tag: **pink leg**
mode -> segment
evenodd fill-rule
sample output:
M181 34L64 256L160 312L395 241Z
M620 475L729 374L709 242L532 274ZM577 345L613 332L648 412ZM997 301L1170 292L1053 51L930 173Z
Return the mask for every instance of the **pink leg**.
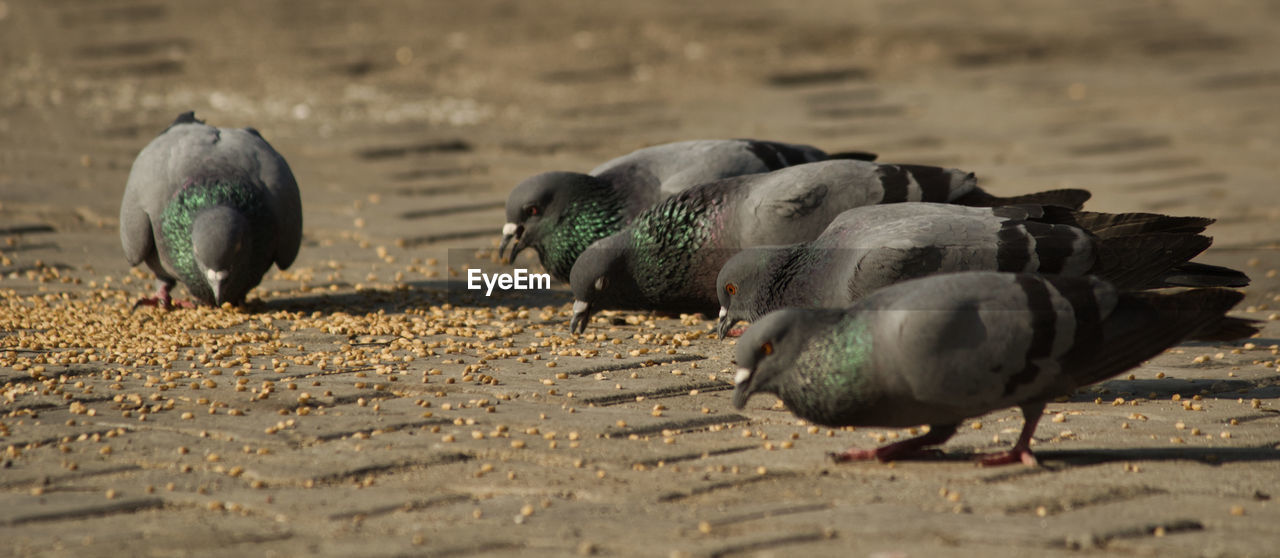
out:
M1024 416L1024 426L1015 445L1008 451L986 456L979 459L979 464L983 466L994 466L1010 464L1020 462L1029 466L1037 466L1038 462L1029 448L1030 441L1043 412L1044 403L1022 406L1022 412Z
M740 337L746 330L748 326L738 326L740 327L735 327L729 330L726 337Z
M939 445L945 442L955 433L956 425L932 425L929 433L913 438L890 444L871 450L865 450L852 448L842 453L831 454L835 462L843 462L876 459L885 462L903 459L923 457L935 457L941 455L941 451L936 449L923 449L927 446Z
M159 279L156 293L149 297L144 297L135 302L134 306L135 310L138 306L144 306L161 307L166 309L170 309L174 307L187 308L194 308L195 304L189 301L183 300L173 300L170 294L171 284Z

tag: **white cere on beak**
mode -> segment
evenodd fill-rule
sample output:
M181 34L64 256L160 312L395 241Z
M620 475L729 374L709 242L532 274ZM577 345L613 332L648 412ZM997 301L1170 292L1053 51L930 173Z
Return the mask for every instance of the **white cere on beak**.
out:
M746 368L737 368L735 373L734 380L734 384L738 385L742 384L747 381L751 374L750 370Z
M211 284L216 284L226 279L228 275L228 271L224 270L216 270L208 269L206 272L206 276L210 283Z
M725 318L727 315L727 308L723 307L721 307L719 311L718 318L721 319Z
M579 314L584 312L589 308L589 303L585 302L586 301L575 300L573 304L573 314Z
M505 223L502 229L502 233L505 237L506 235L514 236L518 229L518 225L515 223Z

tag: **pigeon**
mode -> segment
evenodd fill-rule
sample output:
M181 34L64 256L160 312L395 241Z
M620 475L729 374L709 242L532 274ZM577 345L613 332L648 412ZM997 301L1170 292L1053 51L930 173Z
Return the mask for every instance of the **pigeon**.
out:
M700 312L710 315L717 310L716 275L729 256L747 247L807 241L817 237L836 215L852 207L913 201L943 202L987 206L1008 203L1060 202L1078 207L1090 194L1082 190L1051 191L1012 198L1000 198L979 190L974 174L959 170L915 165L894 165L854 160L835 160L802 164L766 173L724 179L687 189L646 210L618 233L595 242L580 255L569 275L576 302L570 329L583 330L593 310L601 308L645 309L672 312Z
M1171 287L1245 287L1249 282L1247 275L1231 269L1186 262L1209 246L1212 239L1199 235L1214 220L1195 217L1174 217L1145 213L1113 214L1078 212L1043 206L980 208L930 203L906 203L853 208L837 216L818 238L804 243L747 249L733 256L721 269L716 282L720 306L718 332L722 339L739 320L751 321L767 312L786 307L844 308L879 288L910 279L945 272L975 270L1049 273L1078 276L1092 273L1125 289Z
M257 285L274 262L281 270L289 267L298 255L302 233L301 201L297 184L285 160L253 129L216 128L196 119L193 111L180 115L169 127L142 150L132 166L121 205L120 234L126 258L133 266L145 262L157 277L157 292L134 305L173 306L170 290L180 280L194 299L213 306L243 304L247 292Z
M834 159L875 160L876 154L855 151L829 154L813 146L746 139L726 140L692 140L651 146L608 161L586 174L571 172L547 172L527 178L513 189L506 204L507 222L503 227L499 255L511 262L525 248L534 248L544 268L556 279L567 282L574 260L594 241L615 233L642 211L671 195L699 184L733 176L766 172L798 164ZM503 256L511 242L515 242L509 255Z
M1026 422L1012 450L981 458L981 464L1036 463L1028 445L1047 402L1130 369L1182 340L1229 341L1255 335L1256 323L1223 315L1244 297L1237 291L1209 288L1166 293L1144 291L1126 292L1098 278L988 272L962 272L924 277L881 289L846 309L783 309L764 316L743 335L736 347L733 405L740 410L755 393L775 393L794 415L819 425L897 427L929 424L927 434L872 450L852 449L834 456L839 461L874 459L887 461L924 455L924 447L944 444L963 420L1010 406L1019 406Z

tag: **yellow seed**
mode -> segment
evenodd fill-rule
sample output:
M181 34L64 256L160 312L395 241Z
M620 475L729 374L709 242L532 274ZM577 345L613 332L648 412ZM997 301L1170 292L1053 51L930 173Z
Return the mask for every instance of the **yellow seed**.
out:
M1234 516L1241 516L1245 515L1245 508L1240 505L1234 505L1229 508L1229 513Z

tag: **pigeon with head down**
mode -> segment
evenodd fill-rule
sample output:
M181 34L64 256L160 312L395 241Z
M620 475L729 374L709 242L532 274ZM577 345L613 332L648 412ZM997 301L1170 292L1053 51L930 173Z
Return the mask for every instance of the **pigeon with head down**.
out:
M808 145L745 139L726 140L692 140L647 147L609 161L586 173L554 171L528 177L514 188L506 203L507 222L503 227L499 255L510 262L525 248L534 248L544 269L559 280L567 281L574 261L593 241L615 233L642 211L671 195L696 185L728 177L765 172L799 164L834 159L874 160L875 154L860 152L828 153Z
M235 129L207 126L190 112L183 114L142 150L133 164L121 204L120 235L126 257L133 266L145 262L157 277L157 293L137 303L169 307L173 303L170 291L180 280L194 299L215 306L225 303L240 305L273 263L283 270L290 266L299 252L302 233L301 201L297 184L285 160L253 128Z
M1012 405L1020 408L1026 422L1012 450L984 457L982 464L1037 463L1028 445L1047 402L1135 367L1184 339L1227 341L1247 337L1259 331L1252 322L1224 316L1244 295L1226 289L1197 289L1169 294L1154 292L1124 292L1094 277L1060 277L992 272L963 272L916 279L884 288L845 309L783 309L764 316L745 333L736 346L734 406L741 410L755 393L773 393L799 418L824 426L930 427L925 435L870 450L852 449L835 456L840 461L874 459L888 461L925 455L928 447L945 443L964 420Z
M739 250L756 246L813 240L841 212L859 206L919 201L988 206L1010 200L1047 199L1081 204L1089 193L1078 190L1049 191L1016 198L998 198L979 189L973 173L927 166L882 164L854 160L834 160L794 166L767 173L735 177L704 184L679 193L650 208L616 234L596 242L580 255L569 276L577 310L571 328L580 332L593 311L605 308L714 313L719 306L715 280L722 265Z

